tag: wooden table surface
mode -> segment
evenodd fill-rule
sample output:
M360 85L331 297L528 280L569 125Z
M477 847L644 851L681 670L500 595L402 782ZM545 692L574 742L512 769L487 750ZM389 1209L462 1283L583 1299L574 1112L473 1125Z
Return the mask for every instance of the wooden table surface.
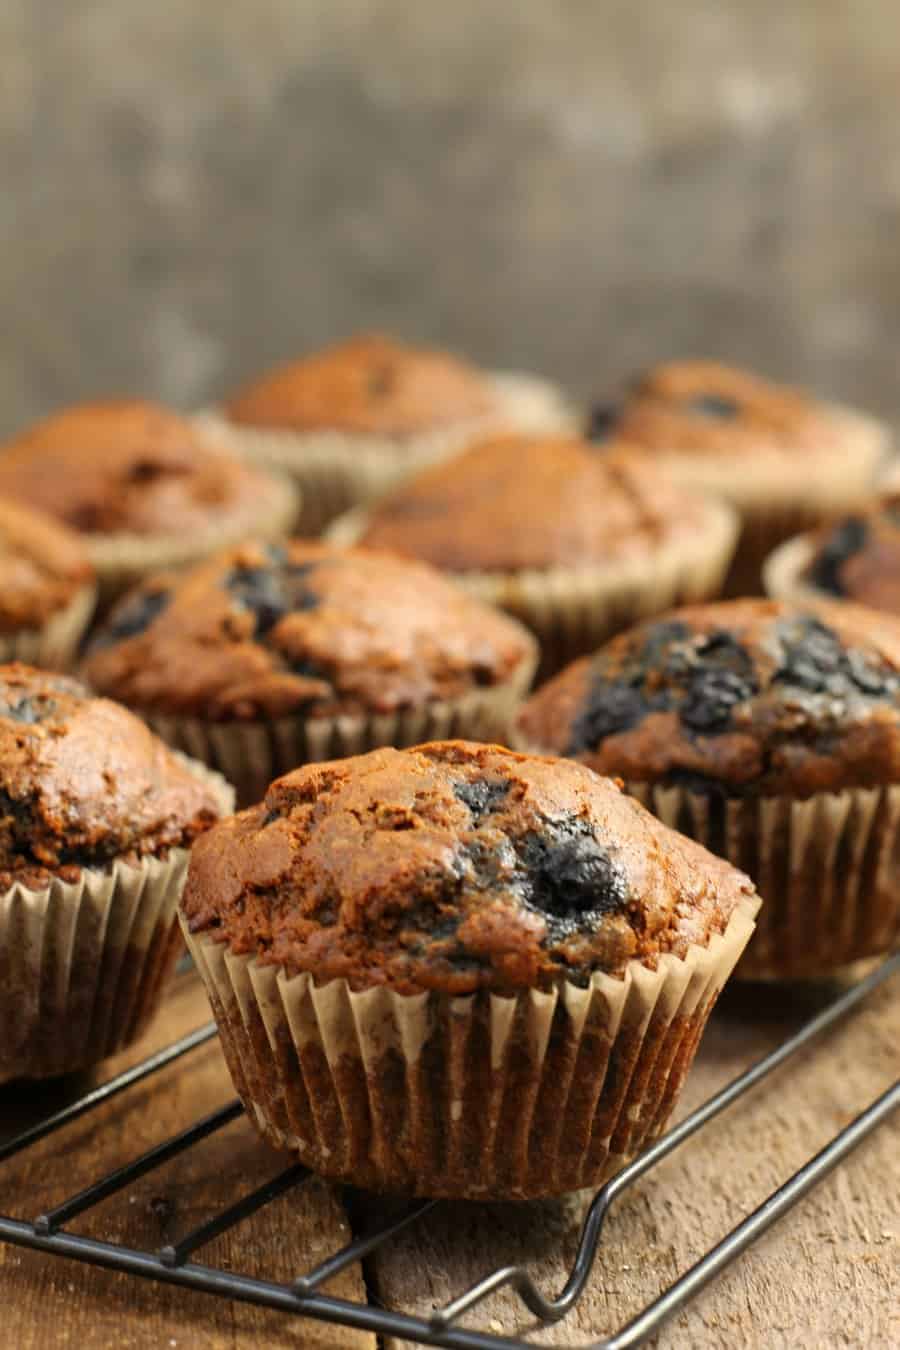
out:
M896 1078L900 1056L900 981L896 978L835 1029L662 1164L612 1210L588 1291L565 1322L535 1334L535 1342L582 1346L618 1327ZM883 1125L846 1163L660 1334L658 1345L685 1350L713 1347L900 1347L900 1121ZM216 1350L234 1346L376 1348L376 1338L97 1269L0 1244L0 1346L26 1350L115 1346L135 1350ZM572 1258L585 1199L526 1206L441 1205L396 1242L328 1287L336 1294L425 1312L501 1262L527 1261L545 1289L557 1289ZM29 1218L232 1098L233 1093L216 1041L4 1166L0 1175L0 1211ZM244 1117L70 1225L74 1231L157 1248L283 1168L285 1159L261 1143ZM277 1278L288 1279L346 1240L352 1228L339 1192L315 1181L291 1192L202 1250L200 1261ZM679 1109L684 1114L776 1043L815 1006L815 996L787 996L757 988L728 990L711 1024ZM97 1081L208 1019L205 999L194 974L186 973L142 1046L95 1074ZM0 1132L7 1136L84 1090L84 1078L78 1084L0 1089ZM529 1330L529 1318L513 1296L501 1293L465 1322L509 1335Z

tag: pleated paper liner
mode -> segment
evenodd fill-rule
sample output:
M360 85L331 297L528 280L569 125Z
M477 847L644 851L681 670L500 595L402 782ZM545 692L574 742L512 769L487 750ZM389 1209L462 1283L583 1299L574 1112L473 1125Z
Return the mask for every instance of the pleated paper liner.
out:
M309 718L298 715L269 720L214 722L142 711L141 715L168 744L219 771L235 788L239 807L260 801L273 780L302 765L352 756L383 746L407 747L433 740L462 739L503 742L518 706L531 684L537 656L530 657L505 684L492 688L480 688L454 700L434 702L419 708L379 714Z
M629 783L626 788L667 825L693 838L749 875L763 900L755 935L737 969L736 978L793 980L828 977L856 961L886 953L900 941L900 787L862 788L815 795L803 801L785 797L732 798L643 783Z
M275 540L292 534L300 509L300 495L296 486L287 476L273 474L270 500L263 502L258 499L249 503L247 510L222 522L211 524L208 529L180 535L88 534L83 537L98 578L100 610L105 611L115 599L147 576L155 572L186 567L247 538Z
M54 878L46 889L33 891L18 883L0 897L0 1082L18 1078L43 1078L84 1069L121 1049L139 1037L158 1008L182 947L177 911L189 859L189 849L171 849L165 858L148 858L135 865L117 861L107 870L83 869L78 882L68 883ZM225 781L198 765L190 766L215 788L225 815L233 808L233 794Z
M527 1199L597 1185L661 1133L682 1085L712 1006L752 931L756 900L743 902L722 934L678 957L664 954L654 971L633 960L620 980L599 973L583 988L565 980L553 992L501 997L483 991L465 998L433 993L404 996L383 988L354 993L343 979L317 986L307 973L289 979L281 969L230 952L225 943L185 934L209 994L229 1068L250 1117L271 1144L294 1153L317 1173L371 1189L475 1199Z
M66 606L52 615L42 628L0 635L0 662L20 661L46 669L65 670L73 664L80 641L88 626L95 607L97 594L95 586L87 585L78 590Z
M491 378L498 404L497 412L401 440L377 435L351 435L339 431L295 432L288 430L261 428L232 423L214 408L200 412L196 418L201 429L224 446L255 463L291 474L302 490L303 506L297 532L310 536L318 534L330 520L358 504L380 495L405 477L440 460L457 454L479 439L500 431L566 434L575 430L577 416L558 388L550 382L528 374L496 373Z
M542 649L538 680L545 680L581 655L592 652L608 638L631 625L680 604L712 598L718 594L731 560L738 532L738 518L732 507L712 499L706 500L707 526L692 533L686 532L639 557L611 562L601 567L536 569L510 573L453 572L453 580L469 593L514 615L535 633ZM325 537L340 545L352 545L364 535L370 513L362 507L333 522Z
M856 411L837 406L830 410L846 429L846 444L835 452L760 453L739 459L724 456L682 455L660 456L660 466L674 482L691 489L720 497L736 508L741 520L740 538L723 588L725 596L762 594L764 562L770 553L786 540L870 499L880 466L888 452L891 439L887 426Z

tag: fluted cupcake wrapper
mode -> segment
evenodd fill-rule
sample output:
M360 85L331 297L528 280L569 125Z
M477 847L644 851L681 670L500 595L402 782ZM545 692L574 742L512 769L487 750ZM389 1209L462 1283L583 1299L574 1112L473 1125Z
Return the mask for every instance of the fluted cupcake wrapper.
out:
M541 644L540 680L548 678L578 657L591 652L612 635L678 604L704 600L717 595L731 560L738 531L738 518L731 507L711 499L706 501L707 519L705 527L681 535L640 556L612 561L601 567L534 569L509 573L473 572L452 573L454 581L474 596L512 614L533 631ZM350 545L363 536L370 516L366 508L358 508L333 523L325 536L341 545Z
M189 717L142 712L142 716L168 744L220 771L235 787L239 806L251 805L263 798L272 780L304 764L354 756L382 746L408 747L432 740L457 739L503 741L517 708L529 688L534 673L535 659L528 659L507 682L493 688L480 688L453 700L437 701L418 708L364 716L308 717L297 715L276 719L217 723Z
M98 579L100 609L104 610L123 593L152 573L188 566L246 539L275 540L292 534L300 511L301 501L299 490L289 477L273 473L271 499L262 507L258 502L239 517L213 524L207 529L178 535L86 534L84 539Z
M224 943L186 932L186 939L208 990L226 1059L247 1112L267 1139L325 1176L373 1189L477 1199L526 1199L597 1185L660 1134L681 1088L712 1005L752 932L755 899L736 909L724 933L688 950L684 958L664 954L654 970L632 960L620 980L596 973L585 988L566 981L550 992L530 991L506 998L483 991L464 998L432 992L404 996L382 987L355 993L342 978L317 986L309 974L294 976L249 956L233 955Z
M66 669L72 665L81 639L88 626L96 604L97 591L93 583L80 588L65 607L53 614L41 628L0 635L0 662L20 661L46 669Z
M630 782L626 788L667 825L686 834L749 875L763 900L755 935L737 969L736 979L800 979L826 977L858 960L886 953L900 941L900 786L815 794L804 801L782 796L733 798L694 793L681 788Z
M532 375L500 372L491 376L499 411L401 440L384 435L351 435L335 430L300 433L288 430L260 428L232 423L216 409L203 410L195 416L200 428L228 449L261 466L274 468L290 474L300 487L304 499L298 530L305 535L317 535L330 520L356 505L380 495L402 479L431 464L453 456L481 438L500 431L563 433L575 430L576 414L555 384Z
M76 883L53 879L48 887L37 892L17 883L0 897L0 1082L18 1078L44 1078L86 1068L128 1045L140 1035L158 1008L182 946L176 911L186 875L189 849L171 849L165 858L148 858L136 864L117 861L107 870L83 869ZM190 767L216 788L225 815L233 808L233 794L227 784L198 764Z

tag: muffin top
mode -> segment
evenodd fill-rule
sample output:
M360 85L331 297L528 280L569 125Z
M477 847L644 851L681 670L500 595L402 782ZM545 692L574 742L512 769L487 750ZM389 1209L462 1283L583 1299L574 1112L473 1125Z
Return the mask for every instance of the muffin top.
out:
M339 430L351 434L369 434L405 437L496 412L496 402L490 381L473 366L447 353L407 346L391 338L377 334L358 336L278 368L248 385L225 404L225 413L232 422L259 427L303 431Z
M618 405L597 405L589 415L585 436L595 444L624 443L665 454L716 455L766 451L773 452L836 451L847 445L846 415L799 390L774 383L754 374L709 361L681 361L660 365L639 378Z
M813 553L802 579L817 589L876 609L900 615L900 492L884 498L867 511L855 513L825 526L811 537Z
M595 971L619 976L633 957L653 967L662 952L680 955L723 930L736 907L755 898L750 880L699 846L665 827L612 783L571 762L525 756L494 746L459 742L432 743L410 750L381 749L360 757L298 769L273 783L264 802L223 823L196 846L182 905L191 930L225 941L235 954L252 954L293 974L312 971L318 983L343 976L355 990L384 984L404 994L432 988L461 995L482 988L509 994L523 987L546 988L564 977L584 985Z
M172 847L187 846L221 815L221 803L215 791L181 762L130 712L107 700L94 698L76 681L16 663L0 666L0 892L19 882L31 889L43 889L54 876L74 882L82 868L105 868L117 859L134 863L146 856L162 856Z
M389 712L462 695L474 689L503 683L534 657L534 641L521 625L460 591L431 568L379 553L296 540L281 545L247 544L228 551L184 574L154 577L128 595L112 613L89 651L84 674L95 688L137 708L227 720L286 715L300 711L310 717Z
M900 625L852 605L821 604L808 607L751 599L684 608L620 634L590 658L580 659L536 693L521 711L517 729L524 744L574 757L600 771L630 780L763 795L787 794L803 798L821 792L900 781Z
M406 481L373 505L360 542L423 559L451 572L498 572L605 564L639 556L667 541L695 533L709 519L710 503L664 481L652 467L626 455L598 456L582 441L509 435L479 444L454 459L434 466Z
M136 401L108 401L75 406L39 422L0 449L0 493L43 510L78 531L91 534L180 535L211 528L249 511L257 515L268 496L280 497L280 485L267 474L247 466L210 446L185 417L151 403Z
M6 634L39 627L69 603L80 588L90 581L92 570L81 542L77 536L53 520L14 501L0 500L0 633Z

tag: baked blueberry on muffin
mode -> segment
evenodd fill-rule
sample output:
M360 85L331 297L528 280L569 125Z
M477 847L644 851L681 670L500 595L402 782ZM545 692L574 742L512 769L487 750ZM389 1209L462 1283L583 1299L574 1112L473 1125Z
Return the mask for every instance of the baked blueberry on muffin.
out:
M245 802L259 801L274 776L309 760L329 759L386 744L412 744L433 735L460 734L481 738L506 735L516 703L529 687L536 659L533 638L518 623L470 597L429 567L366 550L343 550L316 542L294 541L281 545L246 544L176 578L157 577L126 597L95 636L84 670L92 686L142 714L170 743L221 769Z
M0 499L0 661L28 660L45 667L65 666L70 660L89 621L95 599L93 572L86 551L77 536L51 519L14 501Z
M488 373L451 354L408 345L383 335L360 335L272 370L230 397L216 413L201 415L204 424L256 461L289 471L300 485L304 501L301 528L312 535L337 514L381 492L420 466L463 450L473 440L495 429L556 429L573 424L573 414L554 385L530 375Z
M777 598L799 601L814 599L846 600L900 616L900 498L899 494L883 498L867 508L841 517L816 531L786 542L770 556L764 568L766 590Z
M533 748L573 757L600 773L615 775L669 825L693 837L749 874L763 899L757 932L739 969L742 975L789 978L825 976L856 960L890 950L900 934L900 626L854 606L795 606L758 599L682 609L620 635L590 658L577 662L535 694L522 710L517 724L518 741Z
M90 697L78 682L19 664L0 666L0 1081L22 1077L44 1077L84 1068L136 1039L156 1009L181 946L176 913L191 844L232 806L233 797L223 780L169 751L138 719L114 703Z
M767 554L780 542L866 500L872 491L878 467L888 447L888 429L871 418L745 371L706 361L682 361L660 365L639 378L617 406L600 405L588 418L587 434L601 448L625 444L648 455L680 484L719 495L733 505L741 515L742 533L726 589L733 594L751 594L761 590L760 571Z
M246 466L199 433L189 420L155 404L137 401L113 401L75 406L45 419L0 448L0 494L42 510L81 535L97 573L103 600L115 596L151 570L193 561L250 534L274 538L290 530L298 509L297 490L286 480Z
M328 1176L372 1188L483 1199L528 1198L596 1184L660 1133L679 1091L712 1005L751 931L758 900L746 876L663 826L616 785L573 763L527 757L493 746L445 741L303 768L272 784L264 802L215 828L195 849L181 909L186 936L211 998L226 1058L249 1115L270 1141Z
M340 542L359 542L425 560L450 573L475 594L508 610L532 628L542 642L542 671L549 673L636 619L680 601L715 595L730 559L737 528L732 508L670 485L652 468L624 455L598 456L583 442L542 437L507 437L480 444L455 460L424 471L363 512L351 513L333 524L329 536Z

